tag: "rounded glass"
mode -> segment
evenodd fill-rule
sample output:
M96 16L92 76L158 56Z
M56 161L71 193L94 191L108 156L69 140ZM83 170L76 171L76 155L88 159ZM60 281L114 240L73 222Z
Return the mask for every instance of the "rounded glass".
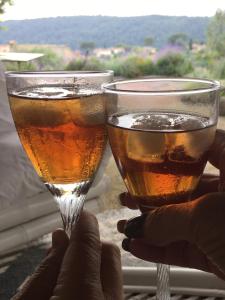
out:
M70 233L71 226L75 223L80 212L85 198L101 160L105 147L107 138L105 122L106 118L105 109L105 96L102 90L102 84L111 82L113 78L113 71L93 72L89 71L57 72L6 72L6 80L11 111L20 140L27 154L39 176L56 199L61 212L64 228Z
M142 211L162 205L187 201L196 187L202 174L207 161L209 151L214 139L218 115L218 109L220 86L219 82L208 80L185 78L152 78L148 79L115 82L104 86L104 90L107 95L107 126L110 145L118 168L129 192L134 198ZM157 269L157 299L170 299L169 288L169 267L158 264Z
M140 197L140 204L145 206L157 206L169 203L175 203L185 200L195 188L206 164L208 151L213 141L218 117L218 107L220 84L215 81L195 79L188 79L155 78L151 79L115 82L104 87L107 97L107 109L108 119L107 123L109 139L113 154L121 174L130 193L134 196Z

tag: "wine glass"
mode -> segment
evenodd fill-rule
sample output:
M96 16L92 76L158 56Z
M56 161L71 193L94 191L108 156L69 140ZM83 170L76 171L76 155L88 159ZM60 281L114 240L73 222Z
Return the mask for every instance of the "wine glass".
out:
M208 153L214 139L218 115L218 106L220 85L217 81L183 78L151 78L149 79L116 82L105 85L104 89L108 97L107 101L108 105L107 110L108 117L107 126L110 145L118 168L130 194L133 195L142 211L156 206L187 201L197 185L207 161ZM169 266L157 264L157 299L170 299L169 284Z
M15 125L21 142L36 171L56 200L59 206L65 231L70 235L71 227L76 221L83 206L85 197L90 187L104 151L107 138L105 120L105 96L101 88L102 84L111 82L113 78L113 71L93 72L83 72L79 71L69 72L56 72L7 72L6 79L9 102Z

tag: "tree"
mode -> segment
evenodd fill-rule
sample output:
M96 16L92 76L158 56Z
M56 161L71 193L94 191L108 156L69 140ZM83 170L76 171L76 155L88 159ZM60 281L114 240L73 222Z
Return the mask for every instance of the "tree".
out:
M8 3L8 5L12 5L13 4L13 0L0 0L0 15L4 14L5 10L5 7ZM1 26L0 25L0 30L5 30L6 28L7 27ZM1 19L0 21L1 23Z
M91 41L85 41L80 44L80 48L83 52L84 51L86 57L90 54L91 50L92 52L95 47L95 43Z
M191 37L188 43L188 47L190 51L193 50L193 41Z
M39 46L41 47L36 47L31 50L32 53L41 53L45 55L43 56L36 61L35 63L37 66L38 70L44 70L48 71L62 69L64 66L63 58L61 57L51 49L50 48L46 48Z
M81 69L85 69L85 68L87 64L89 55L92 50L93 52L93 50L95 47L95 43L91 41L85 41L80 44L80 49L84 52L85 58L83 61L83 66L82 64Z
M189 39L187 35L183 33L172 34L168 39L168 42L173 45L180 46L186 48L187 48L189 43Z
M96 58L92 57L87 61L84 60L86 59L77 59L72 61L66 66L66 70L72 71L77 70L86 70L91 71L91 70L95 71L102 70L105 68L103 62L99 60Z
M156 64L156 74L158 75L171 76L182 76L187 74L193 71L193 67L191 63L187 58L187 57L183 55L178 53L179 54L169 54L159 59Z
M4 14L5 10L5 7L8 3L8 5L12 5L13 4L13 0L0 0L0 15Z
M209 49L216 52L220 56L225 56L225 11L219 10L218 9L215 15L212 19L208 26L207 33L207 45Z
M145 37L144 41L144 45L147 46L152 46L154 43L154 39L151 37Z

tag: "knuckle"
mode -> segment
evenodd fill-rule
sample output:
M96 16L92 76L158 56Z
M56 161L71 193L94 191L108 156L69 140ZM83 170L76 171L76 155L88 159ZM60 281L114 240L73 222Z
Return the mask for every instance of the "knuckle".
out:
M193 202L193 206L191 220L191 228L193 236L196 242L202 240L203 236L208 236L215 226L216 226L219 231L222 226L223 229L224 223L225 200L225 193L210 193L212 194L207 194L199 198Z
M209 193L197 199L194 204L193 209L193 218L196 218L197 221L198 217L206 217L211 216L214 211L218 211L218 209L222 209L223 207L225 210L225 204L224 197L225 199L225 194L221 193Z
M143 230L144 238L150 242L154 241L152 242L159 244L161 243L160 239L158 239L158 232L160 228L158 225L159 224L162 222L160 221L162 217L164 209L163 207L159 207L147 213L146 219L145 221Z
M84 210L81 215L79 220L83 225L83 223L92 224L92 226L97 226L98 222L96 216L92 214L85 210Z
M103 243L102 247L103 247L104 250L103 250L105 254L111 256L111 257L120 258L121 254L120 256L120 250L118 246L114 244L110 243L106 242L108 243Z
M96 216L90 213L86 210L84 210L81 216L82 219L89 219L91 222L98 223L97 220Z
M100 246L100 241L99 237L94 230L90 230L85 232L79 237L79 242L82 247L86 247L90 248L95 247L95 249L99 250L101 245Z

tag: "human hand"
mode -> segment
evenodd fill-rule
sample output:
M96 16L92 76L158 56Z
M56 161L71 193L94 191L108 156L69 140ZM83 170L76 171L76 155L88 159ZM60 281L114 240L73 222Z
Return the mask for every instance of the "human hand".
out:
M70 300L79 299L98 300L123 299L122 292L122 279L120 255L119 249L114 245L100 241L98 225L96 218L89 213L84 211L81 215L79 220L72 232L70 241L63 230L58 230L53 233L52 238L52 247L47 256L35 272L28 281L17 294L11 299L16 300L41 300Z
M225 210L225 193L218 193L218 186L224 187L225 161L225 132L218 129L210 157L210 162L216 167L220 169L220 177L209 175L204 175L194 196L204 195L190 202L171 205L166 205L152 210L146 213L141 216L129 221L123 220L119 221L117 229L129 238L123 241L123 248L139 258L158 263L162 263L200 269L209 272L213 273L222 278L225 279ZM121 194L121 203L131 208L136 208L136 204L135 199L128 194Z

